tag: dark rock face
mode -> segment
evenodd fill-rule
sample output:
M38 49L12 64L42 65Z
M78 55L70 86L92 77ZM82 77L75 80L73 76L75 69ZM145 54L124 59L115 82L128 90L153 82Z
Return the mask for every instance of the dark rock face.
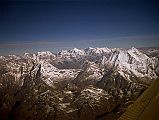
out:
M102 78L97 84L98 87L107 90L105 91L114 92L111 94L114 94L114 96L117 96L117 94L127 94L123 92L129 91L127 90L130 89L129 87L131 83L128 83L130 82L126 80L118 73L114 73L114 71L112 70L107 71L106 73ZM123 93L120 93L121 92Z
M124 100L128 99L128 95L125 95L125 99L124 96L124 90L127 91L131 89L131 85L120 76L112 71L107 72L99 82L95 85L88 85L83 87L82 84L77 86L74 82L66 83L67 86L63 85L63 89L59 88L52 88L46 84L42 81L41 76L40 69L41 71L41 65L34 65L30 71L28 75L22 76L19 81L23 82L22 86L21 84L16 82L14 77L10 75L5 75L5 76L1 74L1 88L0 93L2 97L0 104L0 118L3 120L11 119L16 120L29 120L27 119L36 120L64 120L62 119L69 120L93 120L97 119L98 120L107 118L113 118L114 114L118 119L121 110L119 108L121 107ZM62 82L58 84L64 84Z

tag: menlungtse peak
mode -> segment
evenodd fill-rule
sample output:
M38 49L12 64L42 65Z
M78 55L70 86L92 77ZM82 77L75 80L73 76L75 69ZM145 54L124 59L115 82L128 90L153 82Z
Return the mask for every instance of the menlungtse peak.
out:
M130 55L138 60L141 59L139 60L144 60L149 58L149 57L141 52L137 49L133 47L132 48L128 50L128 52Z
M140 51L133 47L134 48L132 48L128 50L117 50L111 54L111 56L107 59L109 60L105 60L105 64L111 66L115 67L120 73L123 77L127 77L127 79L130 79L130 74L139 77L147 77L152 79L157 77L155 72L154 70L157 66L157 61L159 61L155 58L150 58L146 55L145 54L140 52Z

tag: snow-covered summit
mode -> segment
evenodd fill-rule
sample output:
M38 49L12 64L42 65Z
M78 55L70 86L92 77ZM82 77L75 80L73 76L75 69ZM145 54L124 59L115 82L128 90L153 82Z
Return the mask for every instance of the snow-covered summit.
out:
M59 56L69 56L74 57L81 56L94 55L94 56L97 55L103 55L111 52L111 49L105 47L101 48L96 48L88 47L90 48L81 49L73 48L75 49L67 50L63 50L59 52L58 53Z
M154 58L150 58L146 55L142 53L137 49L133 47L131 49L127 50L117 50L113 53L112 54L108 60L109 61L105 61L107 62L105 63L110 65L110 64L118 69L118 70L123 76L124 78L125 73L129 73L132 74L132 73L138 77L142 77L155 78L157 77L154 71L156 59Z
M71 50L68 51L71 53L75 55L85 55L85 51L83 49L79 49L75 48Z
M74 49L68 50L63 50L59 52L58 51L58 56L69 56L74 57L78 56L85 55L85 51L83 49L79 49L75 48Z
M52 52L48 51L43 51L41 52L37 52L37 56L40 57L50 57L51 56L56 57Z
M37 52L37 57L43 58L46 57L56 57L52 52L48 51L44 51L40 52Z
M110 53L112 51L108 48L103 47L105 48L96 48L88 47L90 48L86 48L85 50L88 55L102 55L106 53Z
M149 58L146 54L141 53L139 50L134 47L133 47L127 51L128 53L129 54L135 59L138 61L142 61L140 62L144 61Z
M42 52L32 53L34 54L30 53L24 53L24 55L22 57L26 59L31 59L39 62L40 59L43 59L50 60L50 58L54 58L57 56L52 53L53 52L47 51L40 51Z

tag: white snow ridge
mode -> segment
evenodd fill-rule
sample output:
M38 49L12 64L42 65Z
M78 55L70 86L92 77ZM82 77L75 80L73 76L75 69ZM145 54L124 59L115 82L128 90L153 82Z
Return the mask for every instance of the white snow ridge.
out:
M150 57L145 54L141 52L137 49L133 47L132 48L127 50L115 48L116 49L110 49L106 47L104 48L94 48L88 47L90 48L83 49L79 49L75 48L70 50L63 50L54 55L51 51L46 51L38 52L34 54L26 53L22 56L18 56L12 55L5 57L1 56L1 60L11 59L15 59L16 61L13 65L11 61L7 63L8 68L12 67L12 69L16 70L17 74L20 67L21 66L25 67L26 72L28 68L31 68L31 63L36 63L41 64L41 69L42 75L44 79L43 80L50 85L54 82L59 80L68 79L75 79L78 74L82 71L84 66L81 66L87 61L87 65L85 69L89 74L90 75L86 78L93 79L101 79L104 73L105 69L112 69L116 71L127 80L131 80L131 76L137 77L140 78L146 78L153 79L157 78L157 74L155 73L156 67L158 64L158 59L154 57ZM26 63L22 60L20 60L21 58L26 59L27 63Z

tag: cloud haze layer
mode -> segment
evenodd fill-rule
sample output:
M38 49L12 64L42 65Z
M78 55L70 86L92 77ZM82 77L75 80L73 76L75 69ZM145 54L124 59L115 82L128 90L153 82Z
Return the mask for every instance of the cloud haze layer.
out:
M57 52L63 49L71 49L75 47L78 48L97 47L109 47L114 48L112 47L125 48L129 48L133 46L136 47L158 47L159 45L159 35L145 35L141 36L130 36L111 38L104 39L88 40L84 40L66 41L45 41L47 40L41 41L23 41L15 42L10 43L4 42L1 44L0 45L1 55L10 54L22 54L26 52L34 52L46 50L49 50L53 52ZM139 44L136 44L137 43Z

